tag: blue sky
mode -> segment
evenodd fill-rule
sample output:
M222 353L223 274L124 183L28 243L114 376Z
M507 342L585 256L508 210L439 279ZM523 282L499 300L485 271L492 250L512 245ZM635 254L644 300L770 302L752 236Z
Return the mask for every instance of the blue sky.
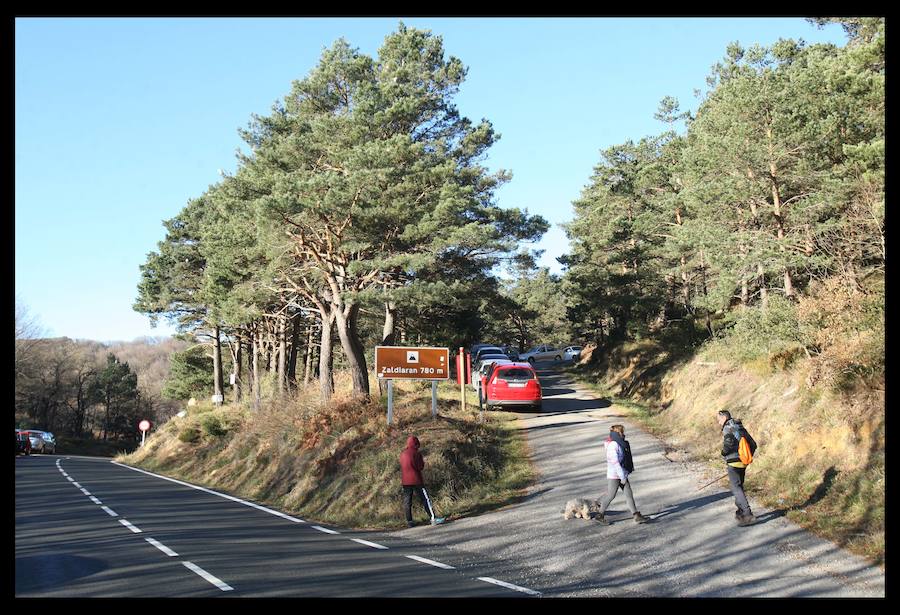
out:
M237 133L254 113L263 115L315 66L323 49L341 37L372 57L401 18L298 18L286 19L188 18L26 19L16 19L15 64L15 257L16 297L38 318L48 335L106 341L170 335L174 330L163 322L156 328L132 310L141 264L164 236L163 223L219 179L218 170L235 171L235 151L244 145ZM526 208L555 225L535 247L546 250L540 264L560 273L556 259L569 248L560 224L572 219L571 202L578 197L605 147L660 132L665 128L652 118L661 97L676 96L684 109L696 110L711 65L723 57L728 42L771 44L781 37L845 45L846 37L838 24L820 29L800 18L402 18L408 26L427 29L443 37L446 54L458 57L470 70L455 101L461 113L476 121L486 117L502 136L485 163L492 169L510 169L514 178L496 193L500 206Z

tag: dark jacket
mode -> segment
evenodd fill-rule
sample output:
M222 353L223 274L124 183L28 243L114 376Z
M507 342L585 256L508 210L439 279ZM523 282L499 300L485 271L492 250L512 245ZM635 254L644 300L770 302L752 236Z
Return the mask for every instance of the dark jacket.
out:
M750 435L743 426L740 420L736 419L730 419L724 425L722 429L723 437L723 447L721 453L724 458L726 463L739 462L740 458L738 449L741 436L747 437L751 452L755 452L757 445Z
M615 431L610 431L610 439L614 440L621 448L623 452L623 458L621 462L622 467L629 473L633 473L634 469L632 455L628 441L623 438L622 435Z
M418 439L414 436L410 436L407 441L406 449L400 454L400 462L402 474L402 486L421 486L425 484L421 473L424 467L424 459L419 451L420 443Z

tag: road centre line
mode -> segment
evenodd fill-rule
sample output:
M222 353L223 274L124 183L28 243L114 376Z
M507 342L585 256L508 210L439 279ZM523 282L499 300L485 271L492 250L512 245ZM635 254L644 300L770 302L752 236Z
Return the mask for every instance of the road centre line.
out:
M542 594L540 592L526 588L518 586L512 584L488 577L479 577L476 579L486 582L494 584L531 595L541 596Z
M161 543L150 537L145 537L145 541L146 541L170 557L177 557L178 554L166 546Z
M142 533L142 530L138 528L126 520L124 519L119 519L119 523L120 523L135 533Z
M113 464L125 468L226 499L291 521L295 523L308 523L303 520L269 508L209 489L116 462L112 460ZM234 589L190 562L181 562L197 574L224 591L229 591ZM479 580L531 595L542 596L540 592L501 581L488 577L478 577ZM413 555L404 555L409 559L447 570L455 570L455 567L425 558ZM360 539L350 539L355 542L378 549L387 550L388 547ZM329 534L338 535L340 532L312 524L311 528Z
M77 482L73 481L73 485L80 489L83 487Z
M119 515L114 511L105 506L101 506L101 508L111 516L116 517Z
M71 476L66 475L67 480L71 482L75 482L73 478L71 478Z
M405 557L427 564L441 568L451 570L456 568L452 566L417 556L413 555L405 555Z
M90 497L92 494L90 492L83 488L81 488L82 493Z
M306 521L269 508L228 495L205 488L136 468L113 461L112 464L142 473L198 490L230 500L262 511L286 519L295 523L306 523Z
M232 591L233 588L194 564L188 561L184 561L182 564L203 578L223 591Z
M90 498L94 503L98 505L102 505L102 503L100 500L93 496L90 496Z
M388 549L388 547L373 542L365 541L367 540L353 538L352 541L368 546L379 549Z

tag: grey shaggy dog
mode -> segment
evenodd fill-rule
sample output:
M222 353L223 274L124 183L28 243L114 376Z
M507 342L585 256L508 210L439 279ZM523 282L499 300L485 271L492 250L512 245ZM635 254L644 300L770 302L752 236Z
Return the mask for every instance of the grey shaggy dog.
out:
M574 518L591 519L593 515L599 513L599 505L597 501L583 498L575 498L569 500L566 504L563 513L565 520Z

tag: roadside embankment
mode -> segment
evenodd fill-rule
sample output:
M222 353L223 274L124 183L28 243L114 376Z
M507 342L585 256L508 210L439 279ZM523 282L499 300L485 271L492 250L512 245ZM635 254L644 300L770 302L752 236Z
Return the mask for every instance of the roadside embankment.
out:
M319 404L312 389L278 401L264 401L259 411L243 404L214 408L203 404L190 408L185 417L173 417L148 439L145 446L119 461L253 500L311 520L357 528L382 529L405 527L401 501L399 456L409 435L416 435L422 443L426 485L439 515L457 517L504 505L516 500L535 479L523 435L510 428L509 418L485 414L485 422L479 422L477 408L460 412L455 385L440 384L437 419L431 416L431 383L394 381L394 425L386 425L386 402L374 388L372 404L337 395L328 404ZM414 517L422 521L422 512L414 502Z
M632 416L683 459L708 462L712 466L721 465L721 439L715 416L718 409L728 409L745 424L760 446L748 475L747 489L752 496L801 526L881 565L884 561L884 427L885 415L883 381L880 388L857 388L847 393L813 383L817 367L811 359L795 359L785 370L719 360L704 351L676 357L659 343L645 341L620 345L572 370L582 381L630 409Z

